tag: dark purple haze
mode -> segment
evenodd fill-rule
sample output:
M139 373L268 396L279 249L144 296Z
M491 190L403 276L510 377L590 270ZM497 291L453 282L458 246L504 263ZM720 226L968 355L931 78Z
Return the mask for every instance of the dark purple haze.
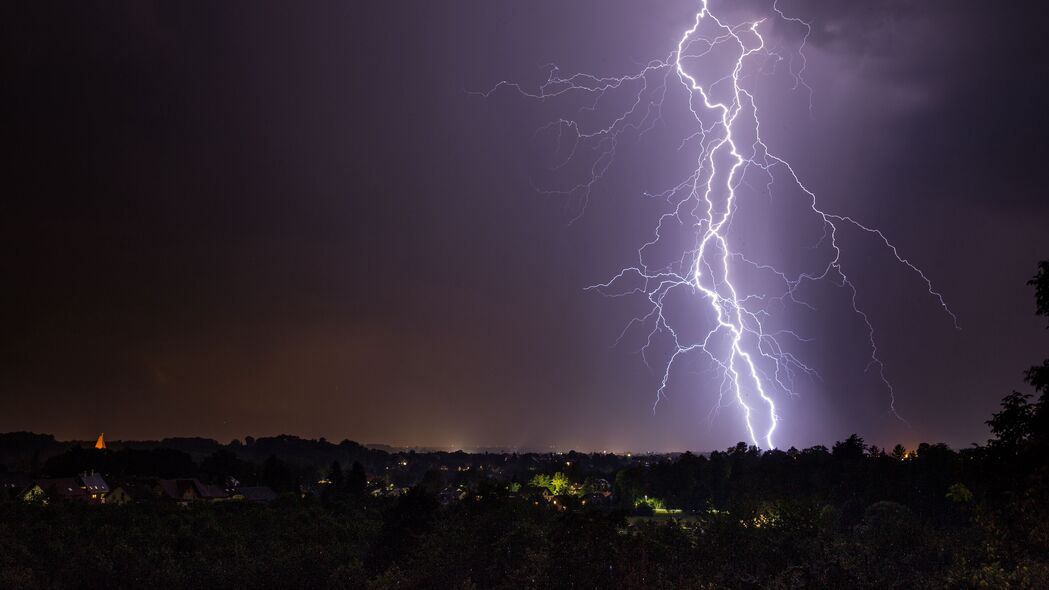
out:
M406 445L708 450L747 438L732 411L708 422L714 392L708 376L680 382L652 413L657 380L627 343L611 347L638 303L582 291L633 261L637 246L648 239L659 211L638 195L677 180L673 112L660 133L624 140L614 165L576 224L564 200L532 191L548 180L549 144L532 133L559 111L506 92L483 99L467 94L506 78L535 85L551 61L569 72L622 73L670 51L695 12L695 2L474 2L276 4L130 3L123 7L4 6L1 42L5 87L1 270L5 278L0 346L0 430L50 431L62 438L154 438L179 434L229 438L282 432ZM964 329L957 333L916 279L869 239L854 234L844 244L863 305L871 317L906 426L890 415L878 381L866 373L863 333L832 302L804 319L807 358L824 376L781 404L781 446L829 443L856 431L877 445L943 440L959 447L986 438L985 418L1049 347L1025 282L1049 251L1049 202L1042 158L1049 94L1039 15L972 2L781 2L782 9L812 21L807 80L814 90L812 119L804 95L770 78L762 103L765 138L831 211L849 214L883 230L944 294ZM773 28L776 38L796 42L794 30Z

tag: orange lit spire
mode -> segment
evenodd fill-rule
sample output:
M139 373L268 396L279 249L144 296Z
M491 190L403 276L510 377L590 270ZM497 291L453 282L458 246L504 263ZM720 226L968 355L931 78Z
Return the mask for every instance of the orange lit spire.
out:
M95 444L95 448L98 449L106 449L106 444L104 440L104 433L100 433L100 434Z

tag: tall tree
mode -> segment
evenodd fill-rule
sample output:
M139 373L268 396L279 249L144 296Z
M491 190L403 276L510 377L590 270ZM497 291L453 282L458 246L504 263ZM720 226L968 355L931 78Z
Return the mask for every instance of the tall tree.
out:
M345 485L345 476L341 465L336 459L332 464L329 470L328 479L333 490L341 492Z
M1044 260L1039 263L1038 273L1027 283L1035 288L1036 314L1042 316L1049 317L1049 260ZM1039 404L1043 406L1049 403L1046 396L1049 395L1049 359L1046 359L1042 364L1031 367L1026 374L1026 381L1042 394ZM1049 324L1045 327L1049 330ZM1049 411L1049 409L1043 409L1043 411Z
M366 472L362 464L358 461L354 461L347 479L346 484L347 491L351 494L358 496L363 496L367 490L367 477Z
M894 459L901 460L906 457L906 451L905 447L901 444L896 444L892 450L891 455Z
M1003 399L1001 403L1001 410L993 414L992 418L986 422L990 427L994 437L990 442L991 446L1008 451L1012 454L1017 453L1028 440L1032 434L1033 428L1034 408L1029 402L1030 395L1014 391Z

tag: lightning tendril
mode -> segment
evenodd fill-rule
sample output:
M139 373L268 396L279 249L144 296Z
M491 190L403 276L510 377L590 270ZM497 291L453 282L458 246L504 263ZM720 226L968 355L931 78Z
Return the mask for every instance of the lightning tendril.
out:
M844 266L840 235L846 227L874 237L901 264L916 275L957 329L958 319L923 271L904 256L885 234L848 216L825 212L788 162L772 153L762 138L758 104L745 83L749 64L760 70L769 62L787 61L794 88L807 91L811 115L813 92L803 77L807 64L804 50L811 31L810 22L785 14L774 0L772 13L785 25L799 27L803 34L799 48L785 58L779 50L768 49L761 31L767 19L728 25L710 12L707 0L701 0L692 22L665 59L652 60L626 76L599 76L583 73L564 75L556 65L549 65L547 78L534 90L506 80L479 94L486 97L505 87L539 102L573 94L592 98L585 110L594 114L600 102L612 93L626 93L629 105L601 125L587 126L579 119L559 118L543 128L556 130L559 143L567 133L572 145L562 165L577 158L581 145L592 150L583 180L564 189L542 191L578 198L581 217L595 188L612 166L621 136L628 131L642 136L660 122L668 90L675 84L687 93L687 106L696 129L679 144L679 151L693 145L696 152L695 166L684 179L666 190L644 196L663 200L670 206L659 218L652 237L637 250L637 263L622 269L609 280L586 288L612 296L638 295L648 300L648 312L631 319L619 337L638 326L648 329L640 353L648 365L648 352L657 337L668 337L672 345L668 359L662 364L655 404L666 396L673 370L686 356L699 353L709 358L719 375L718 402L712 412L724 407L726 395L741 408L748 437L756 447L775 448L774 436L780 421L775 400L778 395L796 396L795 381L800 375L818 379L818 372L791 352L786 340L807 341L795 331L769 328L770 306L790 304L815 309L797 293L802 284L827 280L846 291L852 310L865 326L869 349L868 370L874 370L888 394L890 412L902 420L896 408L896 391L887 376L869 316L859 304L859 293ZM752 176L762 179L770 197L778 174L802 192L822 231L816 246L825 248L827 259L814 270L792 275L746 256L730 240L730 230L739 208L737 189ZM686 337L680 324L668 310L669 300L681 291L701 302L712 321L700 338ZM663 243L670 228L688 227L695 241L672 263L653 267L645 254ZM743 271L766 274L778 287L774 292L744 293L736 277ZM719 74L691 69L716 52L731 55L727 69Z

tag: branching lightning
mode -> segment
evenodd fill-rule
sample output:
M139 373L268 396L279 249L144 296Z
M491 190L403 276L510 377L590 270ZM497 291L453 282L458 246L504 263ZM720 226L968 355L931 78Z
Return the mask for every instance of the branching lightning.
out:
M676 85L687 94L688 111L695 128L678 147L696 149L695 168L669 189L645 196L664 200L670 206L660 217L650 240L637 249L637 261L605 282L587 287L611 296L641 295L650 305L647 312L631 320L620 337L638 326L647 331L641 353L648 365L648 352L657 337L670 337L672 349L662 366L656 404L665 397L675 367L688 355L705 354L719 373L719 393L714 412L733 401L741 409L748 437L754 445L772 449L779 421L775 398L796 395L795 380L800 376L819 377L816 371L791 352L787 340L805 341L796 331L769 328L772 305L793 305L814 309L797 293L801 284L827 280L845 290L854 313L863 321L869 346L868 370L874 370L888 393L889 409L897 418L896 393L881 359L871 319L859 304L859 293L844 266L840 235L847 227L876 238L900 264L915 274L957 328L957 318L923 271L901 254L885 234L848 216L825 212L788 162L772 153L763 140L757 100L747 86L749 71L761 71L766 64L786 61L795 86L809 92L810 113L812 91L803 78L806 62L804 50L811 28L809 22L784 14L775 0L772 7L776 19L803 32L801 44L789 57L767 47L762 32L766 19L738 24L725 23L710 12L707 0L701 0L694 18L665 59L653 60L628 75L602 77L583 73L564 75L552 64L546 80L535 91L505 80L482 94L486 96L505 87L540 102L573 94L591 98L586 113L593 114L610 93L627 93L630 105L600 124L589 127L578 119L558 118L543 129L556 129L559 143L567 134L572 145L562 164L577 158L581 147L591 149L583 180L563 190L544 191L578 198L582 215L594 189L612 165L621 136L628 131L642 136L661 120L667 91ZM791 275L744 255L731 241L730 231L739 209L739 187L759 179L771 197L777 177L784 178L804 194L812 213L823 229L815 245L827 254L814 270ZM680 323L668 311L668 300L681 292L701 303L712 320L701 338L685 338ZM688 228L695 241L672 264L652 265L648 252L662 243L669 227ZM743 269L764 275L778 287L770 292L744 293L736 277ZM723 72L697 71L694 65L715 53L730 55Z

